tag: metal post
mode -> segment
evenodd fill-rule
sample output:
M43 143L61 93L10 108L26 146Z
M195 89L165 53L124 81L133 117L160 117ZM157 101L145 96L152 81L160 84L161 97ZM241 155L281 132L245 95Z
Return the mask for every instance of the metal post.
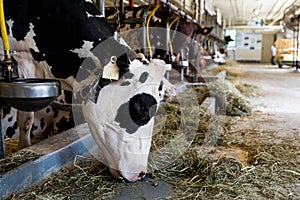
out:
M124 5L124 1L122 0L120 0L120 6L121 14L121 18L124 19L125 12Z
M165 48L167 55L169 52L169 40L168 42L169 34L169 23L167 20L166 27L166 33L165 37L166 35L165 40Z
M165 34L166 32L165 38L165 42L166 58L164 58L168 60L168 58L166 57L171 56L169 51L169 30L170 32L169 27L169 22L167 19L166 25L166 29ZM168 69L168 66L171 66L171 64L166 62L166 79L169 80L169 73L170 69Z
M299 38L300 34L299 36L300 26L300 15L297 16L298 21L297 34L297 41L296 52L297 50L296 59L296 72L298 72L299 64L298 66L299 62L298 64L299 50Z
M105 0L97 0L97 4L99 8L100 11L105 18Z
M4 158L5 156L5 148L4 137L2 125L3 111L1 104L0 107L0 159Z
M148 56L147 48L146 35L146 26L145 21L143 21L142 26L142 52L147 58Z
M296 51L297 46L296 39L297 41L296 33L297 29L294 28L293 31L293 44L294 48L293 55L293 62L292 67L296 67L296 63L297 65L296 60L297 60L296 55L297 57L296 53L297 49Z

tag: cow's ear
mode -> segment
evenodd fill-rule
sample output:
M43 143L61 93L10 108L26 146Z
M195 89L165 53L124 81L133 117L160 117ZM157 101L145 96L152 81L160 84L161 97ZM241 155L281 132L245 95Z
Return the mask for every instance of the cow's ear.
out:
M196 34L206 35L210 33L213 29L213 27L200 27L196 30Z
M196 29L196 34L203 34L203 31L204 27L198 27L197 31Z

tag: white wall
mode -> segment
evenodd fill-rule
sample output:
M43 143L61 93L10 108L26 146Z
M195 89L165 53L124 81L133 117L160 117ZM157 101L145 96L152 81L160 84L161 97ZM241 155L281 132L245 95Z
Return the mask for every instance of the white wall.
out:
M236 60L239 61L261 61L262 43L262 34L260 33L254 33L244 32L238 31L236 37Z

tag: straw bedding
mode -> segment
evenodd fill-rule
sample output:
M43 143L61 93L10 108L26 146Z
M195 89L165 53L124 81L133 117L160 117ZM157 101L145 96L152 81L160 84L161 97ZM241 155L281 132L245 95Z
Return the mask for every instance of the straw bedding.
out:
M276 144L270 143L269 137L277 137L272 133L266 133L256 129L250 129L242 132L234 129L233 125L237 123L232 115L242 115L246 117L251 114L251 108L245 100L236 100L243 95L239 91L237 95L226 99L231 101L226 103L226 115L213 115L201 106L191 106L186 111L192 113L182 118L182 105L178 102L162 104L157 116L151 148L151 152L158 151L166 145L170 145L170 151L163 154L158 154L160 160L167 159L175 155L177 159L162 167L149 157L149 170L152 174L154 180L163 180L171 185L174 194L166 199L294 199L299 198L300 162L299 153L300 138L281 138L281 143ZM78 156L72 165L61 170L39 185L24 193L11 197L11 199L110 199L129 183L117 182L109 173L106 166L93 159ZM199 104L205 99L198 94L208 94L208 88L217 87L209 90L209 95L218 97L220 91L217 86L211 84L203 93L202 89L196 88ZM234 86L224 83L226 88L224 92L228 95ZM173 149L185 149L181 152L177 152ZM132 187L142 182L131 183ZM193 129L194 134L186 136ZM178 142L170 144L170 140ZM179 128L184 124L184 128ZM190 123L194 127L189 127ZM195 121L197 125L195 130Z

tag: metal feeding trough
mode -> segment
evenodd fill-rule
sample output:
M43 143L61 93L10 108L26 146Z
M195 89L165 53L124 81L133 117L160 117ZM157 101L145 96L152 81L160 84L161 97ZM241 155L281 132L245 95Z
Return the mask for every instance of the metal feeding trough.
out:
M3 0L0 0L0 25L4 54L4 59L0 61L1 70L3 79L0 80L0 159L4 158L5 154L4 141L4 136L2 132L2 107L7 106L7 105L16 108L17 110L28 111L28 112L40 110L45 107L52 103L61 93L61 86L59 81L51 79L19 79L17 62L11 54L9 42L5 22Z
M4 80L0 80L0 101L6 104L19 110L26 111L36 111L41 109L47 106L53 102L61 93L61 86L59 80L49 79L39 79L33 78L35 79L16 79L9 83Z
M175 70L180 71L180 79L182 83L184 79L184 70L189 67L188 54L188 50L186 47L185 49L181 49L180 52L180 57L179 61L176 61L172 62L172 68L177 69Z

